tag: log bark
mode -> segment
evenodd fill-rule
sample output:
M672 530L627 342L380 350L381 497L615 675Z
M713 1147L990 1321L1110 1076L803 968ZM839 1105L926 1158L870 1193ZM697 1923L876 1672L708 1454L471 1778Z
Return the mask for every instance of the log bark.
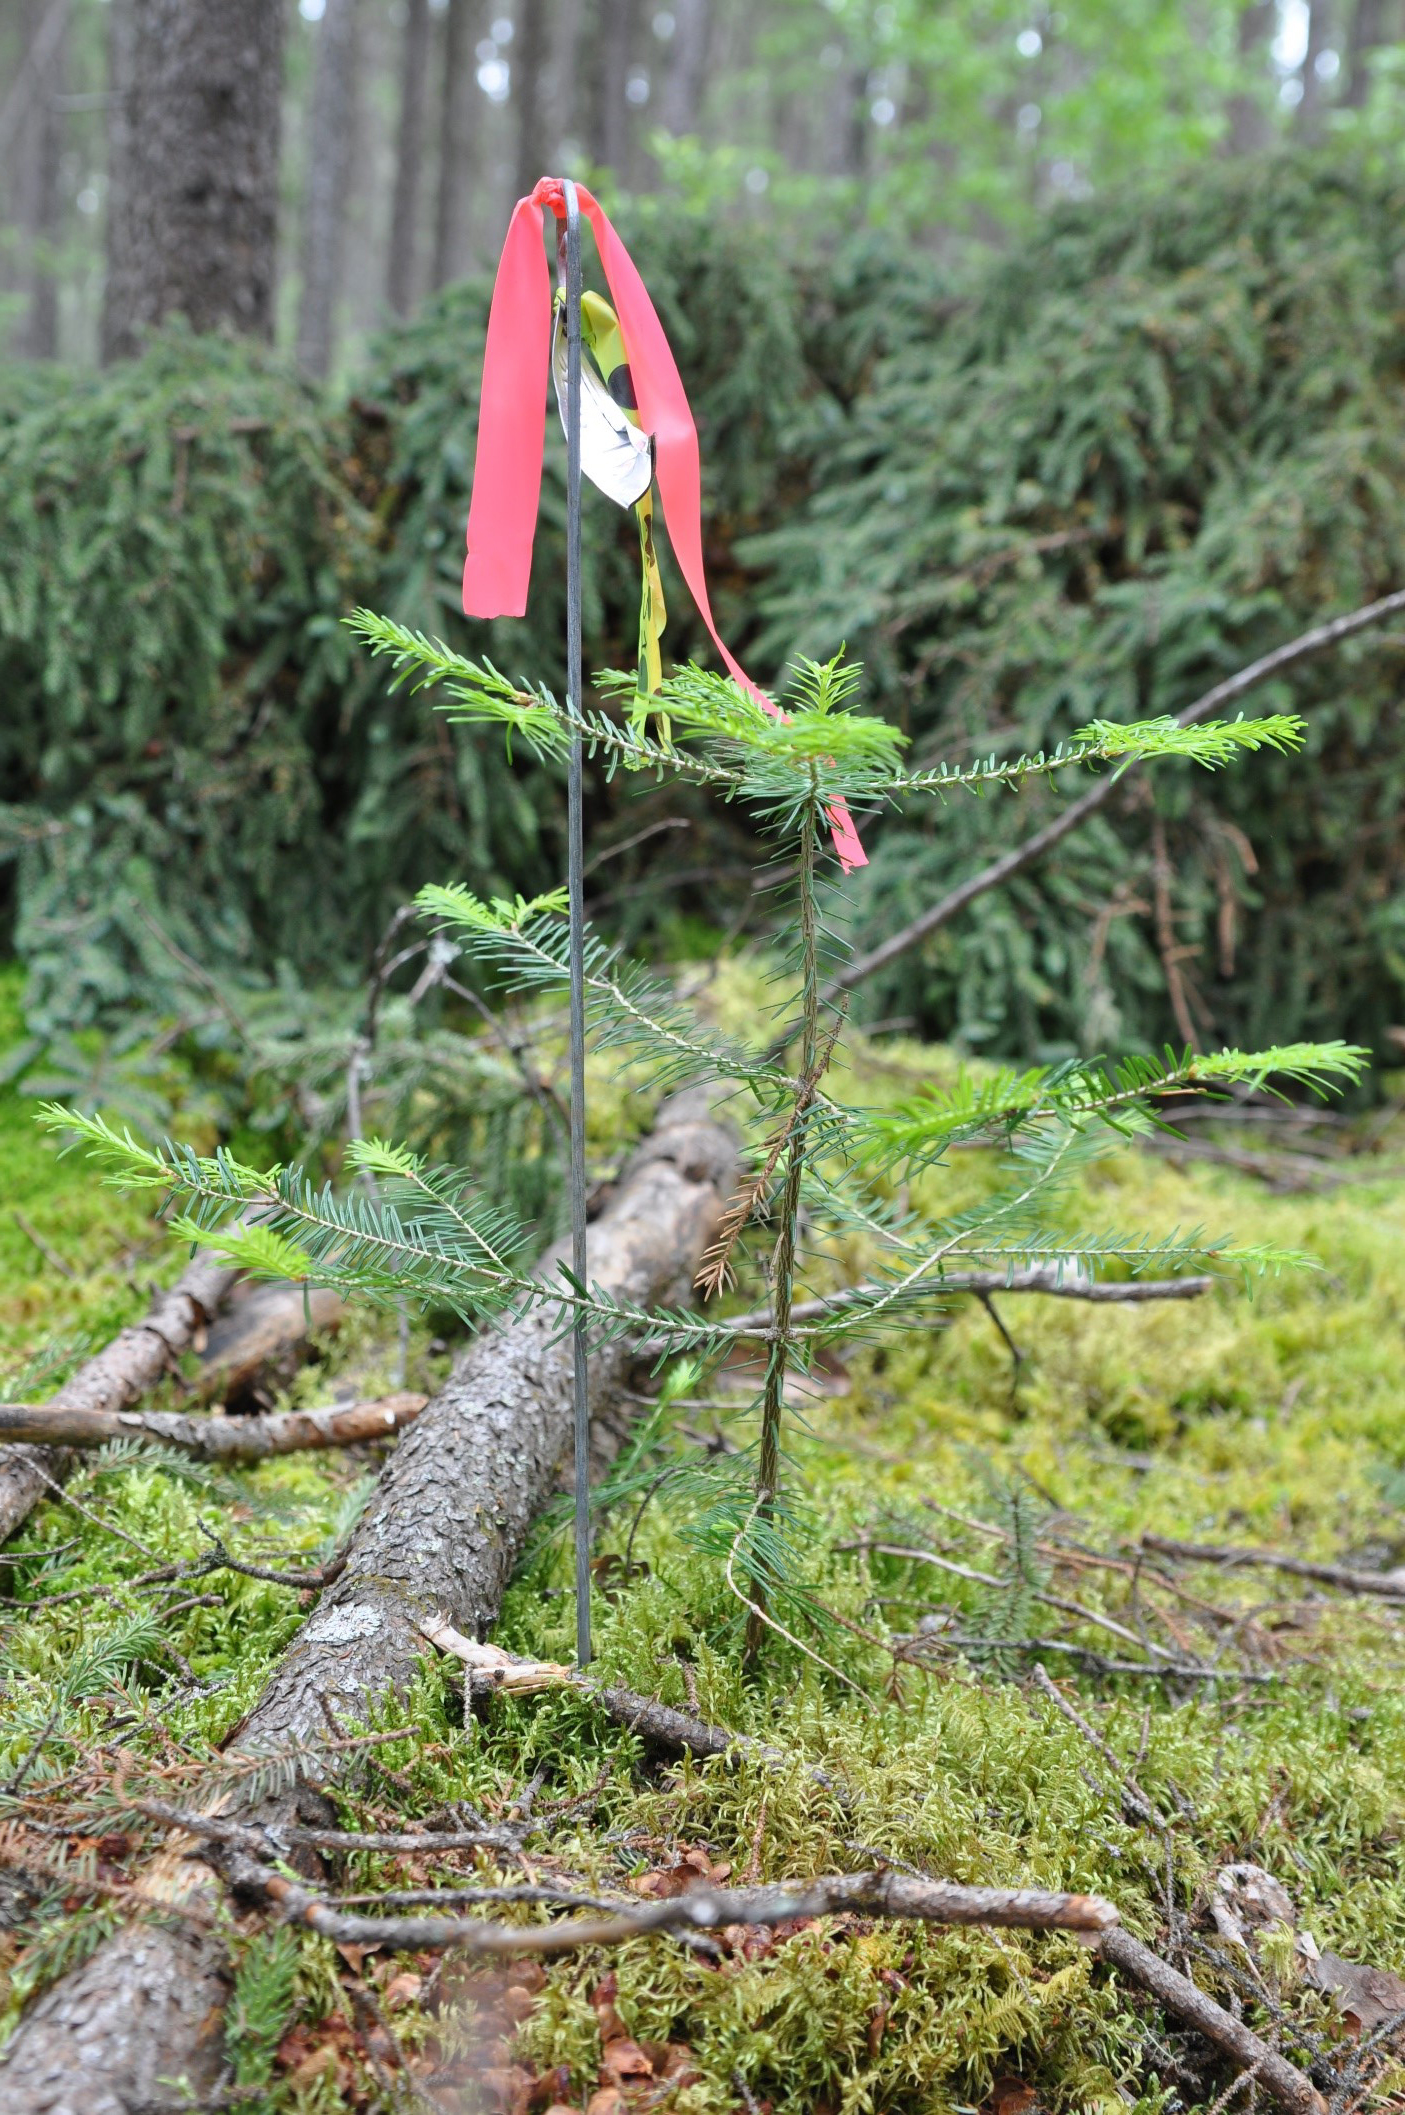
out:
M478 1338L398 1447L349 1546L346 1566L229 1742L242 1751L327 1739L328 1715L365 1718L379 1699L407 1688L425 1646L419 1622L436 1611L470 1635L492 1622L533 1518L555 1489L571 1436L571 1347L552 1312L533 1311ZM21 2023L0 2062L0 2101L9 2115L159 2115L212 2091L221 2069L221 2014L228 1995L223 1942L195 1919L127 1927L47 1992ZM668 1104L589 1236L590 1279L622 1299L647 1303L684 1297L737 1176L736 1142L709 1114L705 1097L689 1092ZM596 1352L590 1362L591 1405L599 1460L609 1459L627 1428L630 1346L619 1341ZM189 1856L193 1839L180 1835L160 1854L146 1881L148 1900L189 1911L210 1905L214 1881ZM287 1821L299 1810L297 1793L255 1810L259 1821ZM551 1274L566 1251L558 1245L540 1267Z
M116 1412L126 1409L152 1389L185 1350L191 1349L233 1284L236 1272L218 1258L199 1255L170 1289L156 1294L144 1322L124 1330L70 1379L50 1400L54 1411ZM68 1473L72 1458L62 1449L50 1446L20 1446L7 1451L0 1463L0 1542L15 1531L35 1507Z
M235 1300L209 1331L194 1389L203 1401L236 1402L249 1395L264 1374L285 1378L309 1354L311 1334L336 1332L346 1309L341 1297L327 1288L309 1288L305 1297L300 1287L276 1284L251 1287L246 1296Z

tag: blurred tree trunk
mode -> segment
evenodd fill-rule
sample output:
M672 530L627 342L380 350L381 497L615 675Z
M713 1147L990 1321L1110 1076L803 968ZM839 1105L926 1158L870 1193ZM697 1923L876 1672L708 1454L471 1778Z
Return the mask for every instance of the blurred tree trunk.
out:
M272 335L276 285L276 231L284 29L283 0L238 0L238 5L192 0L132 0L131 85L126 101L121 180L110 218L101 350L107 361L137 351L142 330L179 311L198 332L225 326L266 339Z
M706 81L712 17L711 0L677 0L674 9L675 24L661 105L661 122L674 137L695 133L698 127Z
M436 288L465 273L472 263L472 206L478 158L478 100L476 47L483 13L483 0L448 0L440 130L440 157L432 283Z
M862 178L866 170L868 142L868 68L854 59L849 59L836 73L830 99L830 119L826 128L827 148L825 159L826 173L844 178Z
M301 286L296 350L300 365L311 375L324 378L330 369L334 345L336 308L341 286L356 110L357 42L356 0L326 0L325 11L315 31L316 49L310 115L300 254Z
M556 140L549 135L549 104L548 89L549 39L548 0L519 0L512 52L512 83L518 123L517 134L515 197L527 194L541 175L559 173L548 166L555 158Z
M388 305L396 316L408 315L414 298L419 199L424 147L425 96L430 39L429 0L409 0L401 50L400 98L386 290Z
M580 120L583 104L578 85L582 7L581 0L557 0L551 52L551 120L553 140L559 144L570 138Z
M1261 151L1272 138L1272 121L1267 101L1270 90L1269 49L1277 18L1276 0L1253 0L1240 11L1237 36L1244 86L1229 98L1226 147L1229 154L1240 155Z
M628 166L631 132L631 108L627 96L628 77L637 44L640 14L640 0L601 0L599 31L598 111L597 132L600 160L613 171L624 177Z
M63 119L56 103L64 82L69 9L50 0L30 0L25 12L27 81L25 91L28 106L16 141L13 164L18 180L17 220L23 232L28 309L16 343L21 356L55 359L58 351L58 283L54 250L62 222L61 163Z
M1356 0L1351 15L1344 61L1345 80L1342 101L1346 107L1357 109L1364 107L1371 85L1371 59L1375 51L1388 42L1397 28L1398 9L1388 0Z
M1334 27L1331 0L1311 0L1307 41L1302 70L1302 95L1296 110L1294 122L1302 137L1313 142L1320 138L1327 97L1327 85L1318 70L1318 58L1332 44Z
M103 359L113 357L108 345L108 317L113 299L113 288L128 285L134 268L130 254L132 215L129 203L131 183L131 100L135 76L136 0L109 0L107 48L105 259L104 309L101 326Z

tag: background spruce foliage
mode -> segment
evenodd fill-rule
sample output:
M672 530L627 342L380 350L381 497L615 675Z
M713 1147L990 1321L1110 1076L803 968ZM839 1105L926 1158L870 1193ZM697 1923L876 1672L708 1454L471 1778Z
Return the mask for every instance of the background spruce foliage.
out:
M1252 168L1209 168L1175 189L1059 214L961 303L914 302L836 444L813 457L814 494L803 514L747 553L768 569L769 641L779 645L802 624L812 653L845 636L915 740L913 756L1047 745L1087 718L1177 713L1218 679L1332 611L1368 601L1402 580L1405 247L1399 186L1284 157ZM1208 1043L1335 1029L1377 1046L1401 1014L1399 637L1314 661L1257 696L1257 708L1298 709L1308 718L1310 767L1273 761L1248 784L1213 789L1193 768L1170 769L1011 888L985 901L865 994L876 1014L908 1011L999 1050L1126 1047L1173 1032L1154 936L1153 849L1160 817L1190 1010ZM983 813L951 808L922 830L885 830L861 902L862 938L878 940L1049 814L1066 787Z
M1302 157L1200 171L1171 192L1060 210L1021 249L957 283L870 238L828 258L760 233L637 208L626 229L677 349L703 433L710 561L723 630L763 681L793 652L848 646L923 753L1047 746L1085 720L1170 713L1256 653L1405 580L1404 213L1393 181ZM426 879L452 871L481 893L539 889L556 876L561 803L553 769L432 721L358 659L335 619L358 599L499 663L556 678L561 497L559 450L549 438L531 623L470 627L457 612L486 288L453 287L382 344L351 401L327 404L262 353L163 333L142 361L106 376L21 376L0 404L0 779L14 944L31 969L30 1016L42 1031L147 1004L180 1016L192 977L169 943L220 977L320 980L361 969L383 920ZM1258 701L1307 716L1311 767L1273 760L1219 785L1181 765L906 961L863 995L870 1017L904 1013L984 1050L1044 1054L1151 1043L1178 1033L1155 936L1156 844L1194 1017L1208 1043L1342 1034L1378 1048L1401 1012L1405 957L1398 821L1405 768L1393 642L1386 636L1308 665ZM1041 789L872 833L873 869L849 895L861 944L916 912L950 880L1038 822L1067 791ZM587 520L587 665L628 661L637 592L629 524L599 501ZM627 901L715 909L736 846L699 817L684 854L670 836L622 857L606 876L694 882ZM651 820L650 796L596 787L595 843L623 840ZM700 628L675 577L666 646L678 658L703 650Z

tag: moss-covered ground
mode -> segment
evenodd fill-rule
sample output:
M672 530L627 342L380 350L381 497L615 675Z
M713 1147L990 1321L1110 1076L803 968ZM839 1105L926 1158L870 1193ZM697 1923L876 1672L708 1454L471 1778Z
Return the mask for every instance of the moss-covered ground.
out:
M1215 1945L1208 1909L1219 1867L1250 1860L1277 1876L1321 1950L1405 1975L1405 1606L1271 1573L1135 1558L1140 1535L1253 1545L1380 1569L1405 1554L1405 1203L1389 1178L1290 1197L1220 1166L1183 1168L1128 1146L1089 1171L1065 1208L1082 1223L1213 1227L1314 1252L1322 1266L1151 1308L1012 1297L995 1303L1021 1363L978 1304L853 1361L796 1409L792 1479L804 1516L808 1591L825 1618L744 1671L739 1606L715 1557L694 1546L686 1478L617 1497L600 1522L596 1642L603 1672L785 1750L791 1766L659 1764L578 1696L499 1699L466 1715L454 1669L435 1661L394 1717L403 1739L367 1749L336 1787L347 1827L383 1827L464 1811L532 1821L520 1858L355 1856L341 1879L348 1890L529 1877L656 1894L681 1864L763 1882L858 1866L877 1853L937 1875L1107 1894L1128 1924L1308 2062L1342 2069L1352 2046L1329 2000L1306 1988L1286 1940L1265 1942L1257 1964ZM346 2108L676 2108L684 2115L1105 2107L1210 2107L1234 2074L1071 1938L845 1922L727 1938L712 1956L663 1939L494 1976L263 1929L247 1915L230 1928L241 1975L228 2046L245 2106L320 2115ZM131 1581L207 1547L202 1522L248 1562L294 1571L335 1547L378 1466L372 1449L217 1473L135 1445L98 1454L4 1551L0 1943L5 2021L117 1918L144 1848L130 1828L107 1827L121 1778L178 1801L255 1695L310 1603L305 1592L226 1572L154 1589ZM144 1217L40 1138L22 1098L0 1095L0 1346L7 1395L44 1393L75 1356L141 1308L147 1279L177 1265ZM515 1650L570 1656L569 1552L545 1532L512 1587L497 1637ZM295 1385L300 1400L388 1380L394 1346L368 1320ZM1031 1676L1037 1657L1168 1819L1153 1833L1128 1812L1109 1766ZM661 1464L695 1458L733 1413L684 1394L659 1438ZM905 1091L946 1060L917 1046L886 1043L861 1064L870 1093ZM1214 1663L1217 1679L1107 1672L1096 1659ZM411 1377L431 1385L443 1362L423 1331L411 1343ZM1348 2091L1388 2096L1405 2074L1373 2062ZM952 1191L988 1179L979 1155L939 1177ZM92 1822L46 1838L34 1822L88 1812ZM14 1208L74 1275L65 1277L12 1216Z

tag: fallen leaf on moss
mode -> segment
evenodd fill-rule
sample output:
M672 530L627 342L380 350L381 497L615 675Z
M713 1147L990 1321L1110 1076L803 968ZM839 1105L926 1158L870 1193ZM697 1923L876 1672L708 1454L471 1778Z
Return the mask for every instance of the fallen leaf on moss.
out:
M418 2000L423 1986L423 1979L420 1975L409 1972L401 1972L393 1977L382 1994L382 2001L386 2007L391 2009L412 2004Z
M626 2031L615 2005L618 1989L617 1977L612 1970L597 1983L591 1993L590 2001L596 2013L602 2044L608 2044L625 2036Z
M632 1891L648 1899L670 1899L700 1885L719 1885L731 1874L731 1861L714 1862L702 1847L693 1847L683 1852L670 1864L657 1867L645 1874L632 1877L627 1883Z
M608 2085L622 2087L627 2080L652 2078L655 2074L653 2064L640 2045L628 2038L622 2037L605 2045L601 2065L602 2076Z
M984 2104L983 2115L1029 2115L1038 2107L1038 2096L1035 2088L1016 2075L1004 2075L996 2079Z
M1318 1990L1333 1997L1350 2032L1354 2035L1370 2034L1405 2011L1405 1979L1389 1971L1351 1962L1331 1952L1319 1953L1311 1942L1299 1949L1304 1961L1304 1980ZM1393 2046L1405 2046L1405 2021L1387 2038Z

